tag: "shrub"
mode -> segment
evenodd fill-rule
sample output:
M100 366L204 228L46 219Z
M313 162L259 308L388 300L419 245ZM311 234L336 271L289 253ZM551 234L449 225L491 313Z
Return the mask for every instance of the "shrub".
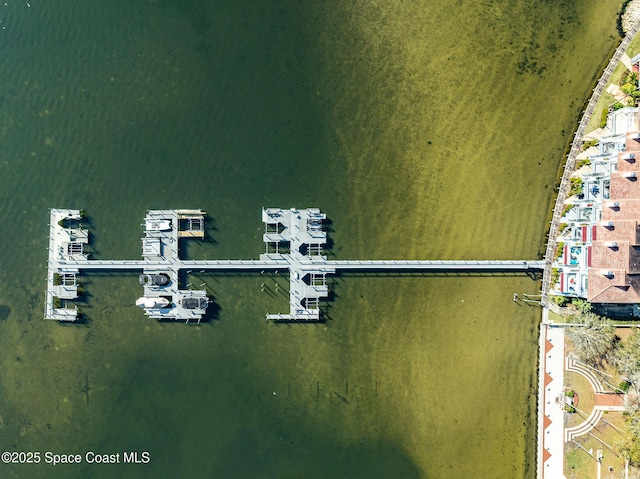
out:
M553 300L558 306L563 307L567 305L569 301L569 298L565 296L559 295L553 295Z
M628 71L622 78L620 85L623 87L627 85L631 85L635 91L638 83L638 75L636 72Z
M578 161L575 166L575 168L576 170L582 168L580 167L586 166L591 164L591 160L587 159L583 159L583 160Z
M563 209L562 216L565 216L570 210L574 208L574 205L572 204L566 204Z
M576 299L572 301L573 305L575 306L577 310L584 314L589 313L592 309L592 304L587 301L583 299L577 298Z
M601 113L601 117L599 125L600 128L604 128L606 125L609 112L607 108L603 108L602 112Z
M570 189L569 195L571 196L578 195L582 193L583 193L583 182L581 178L571 178L570 183L571 186Z
M566 397L571 397L571 398L575 397L575 392L572 390L568 390L564 392Z
M621 91L626 95L629 96L633 94L636 90L636 86L632 84L628 83L626 83L621 87Z
M630 386L630 384L628 381L624 380L619 383L618 388L621 391L625 393L627 392Z

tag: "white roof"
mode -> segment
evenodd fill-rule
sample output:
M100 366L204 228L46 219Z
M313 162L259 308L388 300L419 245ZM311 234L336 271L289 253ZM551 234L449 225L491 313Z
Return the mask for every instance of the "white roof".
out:
M161 256L161 242L160 238L143 238L143 256Z

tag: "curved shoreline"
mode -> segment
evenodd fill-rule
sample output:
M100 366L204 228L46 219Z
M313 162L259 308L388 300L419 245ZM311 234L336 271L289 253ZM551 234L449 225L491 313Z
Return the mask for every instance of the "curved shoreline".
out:
M570 190L570 178L575 168L576 158L581 151L583 138L586 128L595 109L596 105L614 70L635 34L640 30L640 20L636 20L615 51L598 81L588 102L587 107L583 114L578 127L575 132L570 151L567 157L554 206L552 219L548 234L548 239L544 259L545 263L541 291L541 304L545 309L548 305L548 297L550 286L552 266L555 253L559 224L563 212L564 204ZM545 315L542 320L545 322Z
M565 201L570 189L570 178L574 170L577 156L582 151L582 142L585 131L595 107L613 72L634 36L640 31L640 18L636 18L610 59L595 87L576 130L564 168L553 210L553 215L550 226L544 260L545 264L541 291L542 317L539 340L538 385L537 424L538 433L537 456L537 479L548 477L564 477L563 460L558 458L564 458L564 429L561 416L551 418L554 407L546 396L547 387L559 383L561 388L564 381L564 330L562 325L556 325L548 320L548 299L553 259L554 259L560 219L561 219ZM640 5L640 0L633 5ZM555 351L550 354L552 347Z

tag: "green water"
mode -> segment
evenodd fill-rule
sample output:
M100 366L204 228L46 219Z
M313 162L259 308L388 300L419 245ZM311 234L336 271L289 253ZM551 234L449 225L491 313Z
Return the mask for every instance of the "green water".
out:
M336 277L335 300L327 304L327 323L315 325L278 325L264 322L264 313L286 310L287 299L260 293L260 282L286 281L283 277L253 275L193 276L193 284L205 283L220 308L215 321L199 326L156 323L131 305L140 293L135 276L95 275L83 279L87 323L79 326L42 322L48 207L83 207L90 215L96 258L139 258L142 217L148 208L201 207L211 213L210 242L189 244L190 257L251 258L261 253L261 206L318 206L332 219L333 258L537 258L543 247L545 223L562 154L600 68L614 48L617 1L545 2L320 2L180 1L42 2L0 4L0 146L0 215L4 237L0 254L0 443L3 449L64 453L150 451L149 465L0 466L2 477L381 477L457 478L462 477L535 477L535 401L538 309L511 301L512 293L535 293L539 285L525 277Z

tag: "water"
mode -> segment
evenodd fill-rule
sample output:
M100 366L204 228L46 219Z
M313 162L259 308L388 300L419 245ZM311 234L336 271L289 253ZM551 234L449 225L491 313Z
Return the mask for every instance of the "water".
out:
M191 258L253 258L262 252L260 206L318 206L331 217L332 258L512 259L537 257L543 247L544 225L560 161L582 105L615 43L615 2L428 2L421 5L233 2L40 2L0 4L0 64L3 82L0 91L0 216L5 237L0 262L0 442L4 449L64 453L150 451L152 461L147 465L0 466L7 477L534 477L537 308L512 302L512 293L535 293L538 285L524 277L368 277L345 275L334 280L335 300L327 304L328 322L316 325L274 325L261 319L266 312L285 311L287 299L260 294L260 283L287 280L257 275L195 276L193 284L206 283L219 307L216 321L200 326L156 323L131 306L140 292L136 277L104 274L83 278L85 326L42 322L48 207L82 207L89 213L97 258L139 258L142 217L148 208L204 207L212 217L209 243L191 243L188 249Z

